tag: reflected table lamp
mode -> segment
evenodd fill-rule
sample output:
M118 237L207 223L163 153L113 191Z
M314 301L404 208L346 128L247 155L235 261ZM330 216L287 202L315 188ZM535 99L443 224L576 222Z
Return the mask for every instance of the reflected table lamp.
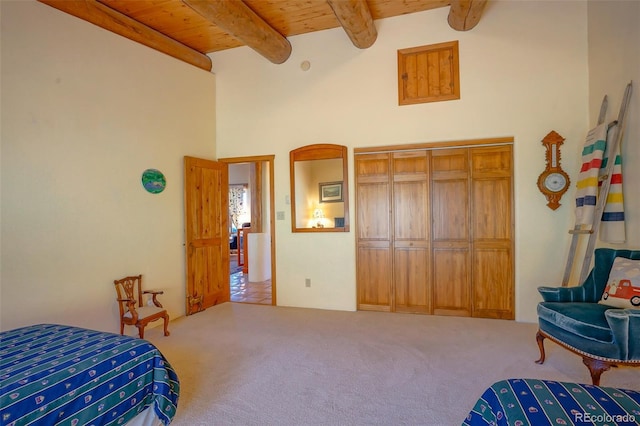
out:
M314 219L318 220L317 221L316 227L319 228L323 228L324 226L323 222L324 216L325 218L324 213L322 209L318 207L314 210L313 215Z

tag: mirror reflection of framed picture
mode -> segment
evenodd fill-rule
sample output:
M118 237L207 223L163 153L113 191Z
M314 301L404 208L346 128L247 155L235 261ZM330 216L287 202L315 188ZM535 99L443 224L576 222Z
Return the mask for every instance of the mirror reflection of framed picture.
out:
M339 202L343 201L342 188L343 182L342 181L338 182L329 182L319 183L319 202L323 203L334 202Z

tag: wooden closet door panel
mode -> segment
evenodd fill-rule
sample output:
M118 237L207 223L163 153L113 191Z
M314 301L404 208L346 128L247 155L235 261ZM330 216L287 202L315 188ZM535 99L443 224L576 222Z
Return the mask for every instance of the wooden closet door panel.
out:
M433 314L467 316L471 315L470 231L469 210L469 160L467 148L433 150L431 160L431 195L433 270L432 280L433 286Z
M375 181L389 181L390 161L390 153L379 153L377 154L361 154L355 155L355 174L357 182L361 183Z
M429 313L430 309L429 250L429 184L428 180L429 160L429 153L424 150L393 153L392 159L393 199L392 205L393 231L394 263L393 298L392 305L393 311Z
M430 287L428 206L428 182L424 181L394 182L393 200L394 235L393 247L394 253L394 274L393 287L394 291L393 310L398 311L426 313L430 311Z
M473 237L474 241L485 240L512 240L512 234L511 186L511 182L509 178L501 178L497 179L474 179L472 183L472 203L473 207L472 220Z
M429 267L429 252L427 248L394 248L394 311L401 312L429 313L431 296L430 292Z
M470 297L471 293L470 284L470 254L468 249L463 247L449 249L445 248L434 248L433 253L433 313L439 315L471 316L471 308Z
M390 242L391 238L390 197L390 189L387 181L382 183L374 183L360 184L357 188L357 198L356 203L358 230L357 238L361 241L364 240L384 240Z
M471 149L472 202L472 226L474 240L513 240L512 175L512 149L510 145L502 146Z
M469 165L468 162L468 149L464 148L453 148L449 149L442 149L431 151L431 178L437 180L443 180L459 178L468 176Z
M428 187L428 152L424 151L394 153L392 158L393 170L393 201L394 241L408 241L408 240L425 242L429 240Z
M391 241L390 184L390 154L365 154L355 156L356 202L357 240L380 240Z
M472 299L473 303L473 316L491 318L511 319L515 318L514 295L514 276L513 245L514 225L513 221L512 146L502 146L475 148L471 150L472 197L471 210L473 257L472 279L473 287Z
M358 309L364 310L391 311L391 282L392 278L391 251L390 247L377 247L373 244L369 246L362 246L358 247L357 257L358 261L357 273Z
M415 241L426 241L429 235L428 216L428 184L425 180L415 182L395 182L393 189L393 202L394 238L395 242L412 240Z
M431 210L433 226L433 242L444 241L469 241L469 201L468 180L432 181L432 195Z
M500 177L510 177L512 174L512 145L499 145L501 146L481 147L471 148L471 166L472 176L475 178Z
M358 310L367 310L390 311L392 303L392 235L390 203L391 203L390 162L390 154L364 154L355 156L356 202L356 241L357 247L356 260L357 264L356 273Z
M514 319L514 296L512 268L513 262L510 247L485 247L474 247L473 264L473 275L472 279L474 284L473 291L473 316L487 318Z
M452 242L469 241L469 172L468 149L464 148L450 149L436 150L431 153L431 174L432 184L431 211L433 227L433 242L444 241Z

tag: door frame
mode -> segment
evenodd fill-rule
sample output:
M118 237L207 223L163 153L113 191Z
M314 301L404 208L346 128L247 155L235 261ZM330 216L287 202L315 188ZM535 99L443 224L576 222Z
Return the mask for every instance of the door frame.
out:
M258 156L233 157L219 158L217 161L229 164L252 163L263 162L267 162L269 181L269 219L271 262L271 293L272 305L277 305L276 288L276 246L275 223L275 207L274 184L274 161L275 155L262 155Z

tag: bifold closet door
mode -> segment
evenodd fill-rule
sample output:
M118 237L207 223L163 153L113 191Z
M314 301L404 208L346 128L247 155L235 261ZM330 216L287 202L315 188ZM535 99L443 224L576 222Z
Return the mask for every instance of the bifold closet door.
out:
M433 313L439 315L471 316L471 255L469 209L469 171L468 148L434 150L431 154L431 183L432 187L431 206L433 240Z
M514 319L513 202L512 144L499 145L428 149L355 154L356 187L357 307L361 310L371 310Z
M398 312L430 313L431 303L429 227L430 220L429 209L429 152L424 150L417 151L397 152L392 154L392 221L393 259L392 310Z
M392 265L391 222L391 213L390 154L367 154L355 156L357 246L356 261L357 299L357 309L362 310L391 311L392 297L391 289L393 277Z
M430 266L428 190L429 153L424 150L417 151L374 154L364 154L355 156L357 212L357 268L358 310L372 310L429 313L431 296L430 289Z
M471 150L471 217L473 253L472 257L473 309L473 316L478 317L508 319L514 319L513 228L512 145L476 148Z

